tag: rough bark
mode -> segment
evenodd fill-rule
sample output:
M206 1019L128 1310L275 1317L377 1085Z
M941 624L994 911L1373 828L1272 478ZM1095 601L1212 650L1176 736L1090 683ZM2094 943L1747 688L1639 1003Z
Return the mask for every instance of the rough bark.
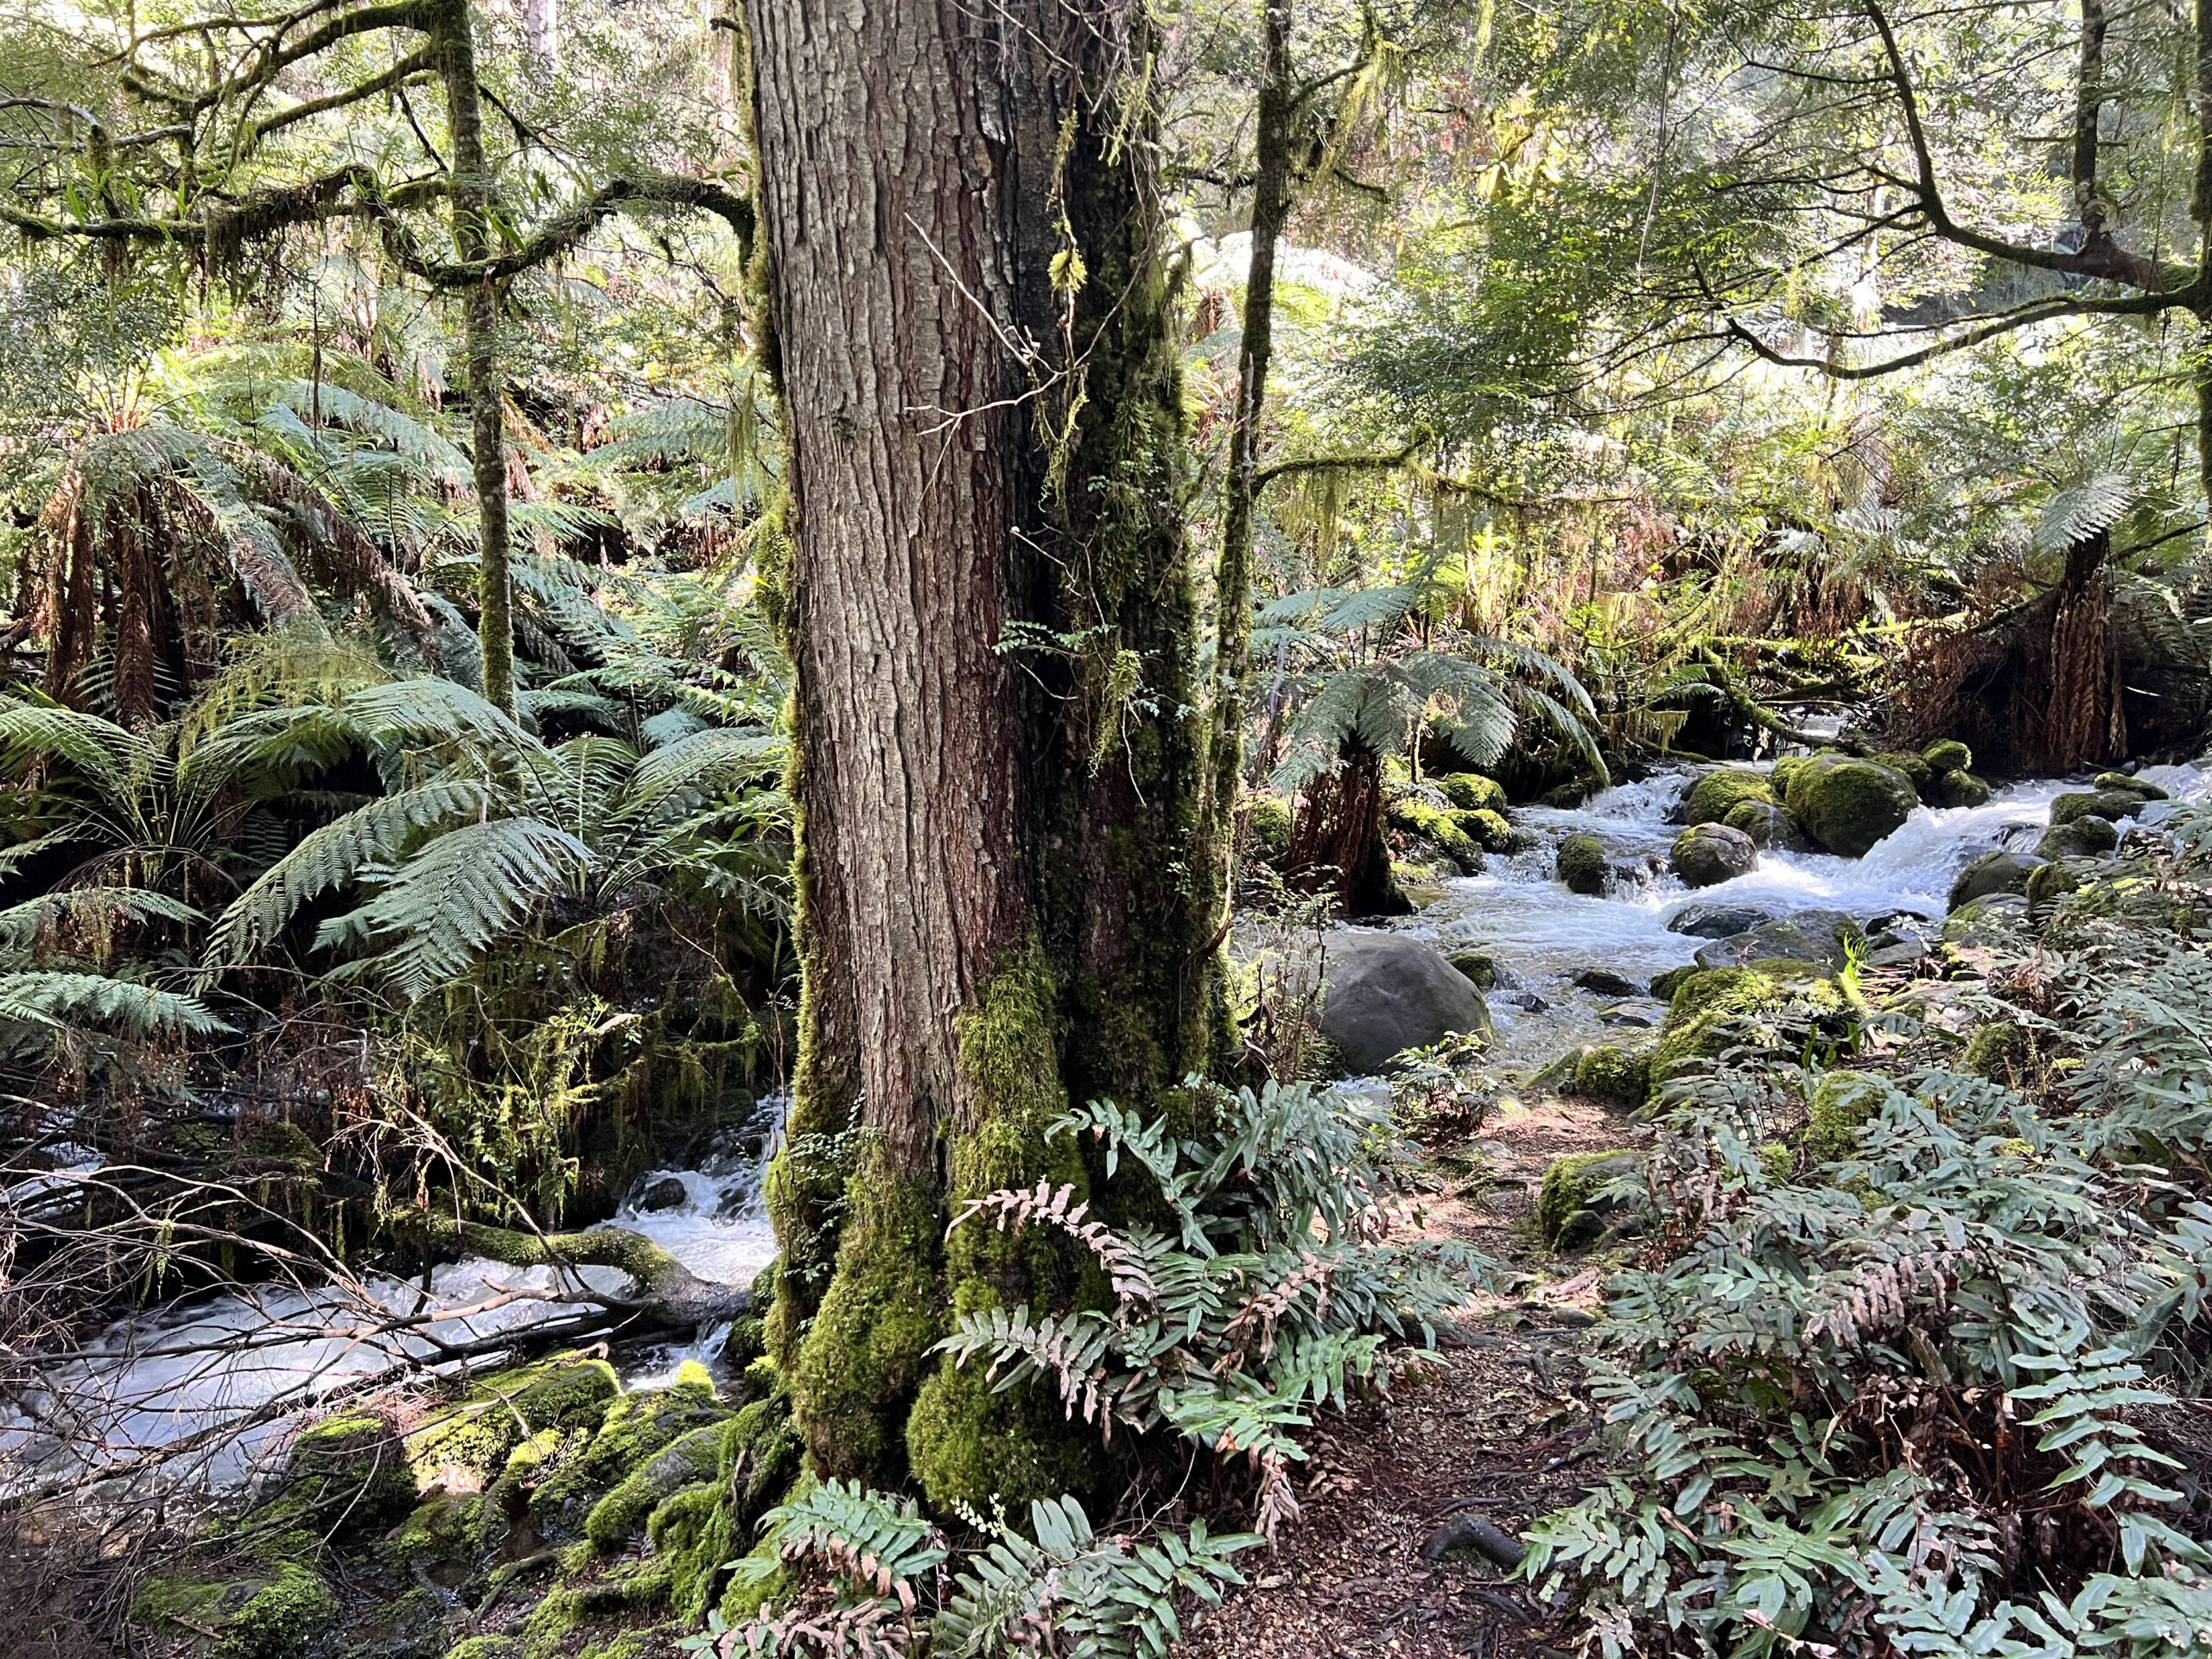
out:
M944 1235L952 1205L997 1186L1085 1177L1071 1143L1045 1130L1069 1100L1104 1095L1141 1109L1219 1052L1218 872L1203 806L1207 740L1191 676L1194 603L1182 530L1179 391L1145 110L1124 106L1144 63L1143 23L1111 0L1014 0L979 12L951 0L747 0L771 321L764 347L788 410L791 566L777 578L796 670L804 1007L792 1141L770 1184L784 1254L771 1330L817 1465L885 1479L909 1468L938 1501L1079 1486L1088 1457L1052 1401L1000 1395L928 1352L957 1308L1065 1303L1072 1267L972 1224Z
M497 283L488 276L473 283L464 293L464 353L471 410L473 475L479 504L480 552L479 601L483 689L486 699L511 715L515 710L508 487L504 436L505 386L499 353L500 305ZM464 265L481 263L492 257L492 189L483 145L481 109L475 69L472 14L467 0L448 0L429 20L447 99L448 130L453 150L452 226L457 261Z

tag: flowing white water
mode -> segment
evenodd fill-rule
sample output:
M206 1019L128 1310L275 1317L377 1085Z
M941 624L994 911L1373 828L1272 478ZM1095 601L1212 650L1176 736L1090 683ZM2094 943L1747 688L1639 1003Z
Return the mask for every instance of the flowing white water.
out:
M251 1477L271 1442L288 1435L301 1408L340 1389L395 1373L411 1361L444 1370L438 1347L484 1342L575 1315L566 1288L619 1295L629 1282L618 1269L585 1267L563 1281L549 1268L520 1269L472 1256L433 1270L429 1284L372 1276L356 1294L274 1286L185 1300L117 1324L0 1412L0 1491L73 1470L116 1466L141 1453L206 1435L208 1446L168 1472L219 1486ZM638 1181L613 1222L649 1237L703 1280L744 1288L776 1254L760 1195L762 1168L780 1135L784 1099L764 1101L763 1122L711 1151L697 1170L656 1171ZM626 1367L626 1380L637 1387L667 1381L685 1358L714 1359L728 1332L722 1325L689 1343L652 1348ZM60 1173L35 1179L41 1189L69 1179ZM255 1422L276 1402L288 1408Z
M1668 850L1680 827L1668 820L1695 773L1684 770L1610 788L1574 810L1524 808L1513 816L1538 842L1529 851L1491 860L1484 874L1446 882L1446 898L1404 925L1407 931L1434 938L1444 949L1488 951L1510 977L1488 998L1497 1033L1492 1054L1505 1067L1533 1071L1577 1044L1634 1037L1605 1019L1656 1020L1658 1004L1582 992L1571 982L1584 969L1603 969L1643 985L1655 975L1690 963L1705 939L1669 931L1668 924L1692 906L1745 905L1777 916L1817 909L1843 911L1863 925L1903 916L1940 920L1954 877L1972 860L2002 847L2029 850L2047 826L2054 797L2088 784L2039 781L2009 786L1980 808L1918 808L1906 823L1858 861L1814 853L1763 852L1754 870L1719 885L1692 890L1667 871ZM1596 836L1621 874L1611 892L1600 899L1571 893L1552 876L1560 841L1577 832ZM2141 774L2183 801L2212 795L2212 773L2192 766L2146 767ZM2174 809L2155 803L2142 816L2152 823Z

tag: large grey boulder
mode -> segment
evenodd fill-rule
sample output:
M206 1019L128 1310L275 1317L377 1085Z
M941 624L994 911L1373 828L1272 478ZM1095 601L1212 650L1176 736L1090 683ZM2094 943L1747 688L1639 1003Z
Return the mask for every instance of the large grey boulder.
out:
M1863 932L1855 921L1842 912L1828 910L1810 910L1771 921L1700 948L1696 960L1702 968L1738 966L1754 962L1779 959L1807 963L1836 973L1847 964L1850 950L1863 940Z
M1319 1023L1320 1033L1353 1071L1373 1072L1405 1048L1428 1045L1452 1033L1489 1033L1492 1024L1482 996L1432 944L1398 934L1347 932L1328 934L1325 942L1324 1004Z
M1718 939L1748 931L1776 918L1775 912L1749 905L1703 902L1686 906L1666 924L1669 931L1691 937Z

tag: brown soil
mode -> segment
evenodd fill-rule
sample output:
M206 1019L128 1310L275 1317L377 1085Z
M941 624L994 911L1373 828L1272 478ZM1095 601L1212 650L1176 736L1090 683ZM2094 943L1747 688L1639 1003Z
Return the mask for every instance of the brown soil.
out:
M1433 1161L1447 1185L1424 1219L1430 1232L1470 1242L1529 1278L1470 1305L1441 1372L1404 1378L1383 1401L1358 1408L1316 1436L1301 1494L1305 1515L1271 1558L1251 1562L1249 1585L1194 1621L1183 1652L1194 1659L1334 1659L1335 1655L1467 1656L1506 1659L1573 1646L1575 1633L1513 1574L1459 1548L1440 1562L1423 1559L1423 1544L1455 1514L1478 1515L1515 1536L1543 1513L1574 1501L1601 1471L1580 1357L1604 1268L1616 1259L1553 1255L1537 1239L1533 1214L1542 1173L1554 1157L1638 1144L1649 1133L1589 1103L1534 1096L1502 1103L1472 1142L1440 1150Z

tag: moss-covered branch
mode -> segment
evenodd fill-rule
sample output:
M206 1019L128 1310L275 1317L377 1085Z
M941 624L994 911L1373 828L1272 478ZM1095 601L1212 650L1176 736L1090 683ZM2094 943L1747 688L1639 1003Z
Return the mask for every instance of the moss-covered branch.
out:
M427 1223L432 1241L513 1267L570 1268L590 1266L614 1268L632 1279L637 1293L626 1305L641 1315L671 1325L713 1325L751 1312L750 1287L730 1287L700 1279L674 1256L642 1235L610 1225L564 1233L534 1234L476 1223L457 1223L448 1217L432 1217Z

